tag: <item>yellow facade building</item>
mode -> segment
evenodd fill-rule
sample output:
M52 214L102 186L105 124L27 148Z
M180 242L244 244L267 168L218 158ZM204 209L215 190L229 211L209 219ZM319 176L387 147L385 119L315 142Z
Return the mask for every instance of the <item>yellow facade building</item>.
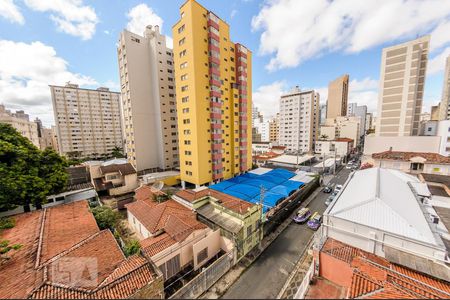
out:
M181 180L198 186L232 177L251 168L251 117L252 109L251 88L252 84L251 63L251 52L241 44L231 42L229 35L229 25L194 0L188 0L180 7L180 20L173 26L174 50L173 48L176 79L176 89Z

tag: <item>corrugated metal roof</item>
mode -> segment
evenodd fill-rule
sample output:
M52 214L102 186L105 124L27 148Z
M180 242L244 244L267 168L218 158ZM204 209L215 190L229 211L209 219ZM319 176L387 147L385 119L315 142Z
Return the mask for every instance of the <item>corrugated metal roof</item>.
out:
M418 179L412 176L396 170L373 168L357 171L346 184L333 205L328 211L328 215L342 218L357 223L372 227L420 241L437 245L437 243L420 205L408 183L409 181L415 184L420 183ZM420 187L426 190L426 185ZM423 189L420 193L426 192Z

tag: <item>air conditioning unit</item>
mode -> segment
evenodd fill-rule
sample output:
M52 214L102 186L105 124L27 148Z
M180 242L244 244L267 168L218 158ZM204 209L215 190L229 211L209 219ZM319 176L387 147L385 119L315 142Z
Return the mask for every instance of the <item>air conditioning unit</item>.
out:
M439 217L435 215L430 215L430 219L433 224L438 224L439 222Z

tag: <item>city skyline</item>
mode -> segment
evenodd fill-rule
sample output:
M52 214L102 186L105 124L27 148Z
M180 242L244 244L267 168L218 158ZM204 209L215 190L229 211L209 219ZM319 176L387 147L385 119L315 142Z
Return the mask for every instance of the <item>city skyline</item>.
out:
M266 117L275 114L279 96L298 84L303 89L314 89L320 93L322 104L327 100L327 83L345 73L350 74L349 101L368 106L368 111L376 113L382 48L410 40L422 35L431 34L431 48L425 88L423 111L429 111L430 106L438 103L441 97L445 59L450 53L450 38L445 35L450 23L450 4L432 1L425 1L418 4L414 1L407 1L402 8L400 15L393 20L389 15L395 12L399 2L393 1L383 7L384 14L371 2L362 7L353 8L338 0L333 5L319 1L309 7L308 14L319 19L317 24L312 24L309 18L297 24L305 3L300 1L284 1L260 2L253 0L234 0L230 4L203 0L201 4L209 7L223 17L232 27L230 34L233 40L246 44L255 54L253 59L255 72L253 86L254 102ZM65 5L40 4L36 1L21 2L9 0L0 11L0 23L4 30L0 34L0 54L6 58L0 65L0 101L9 109L22 109L43 120L44 126L54 124L48 85L63 85L67 80L88 88L105 86L119 92L119 80L116 44L123 28L127 28L140 35L146 25L161 25L162 33L171 37L171 26L176 23L178 9L184 1L180 0L175 2L137 1L124 2L82 1L75 4L70 1ZM380 28L373 29L366 22L375 20ZM296 25L296 32L287 34L285 29ZM386 26L397 27L394 31L381 30ZM277 18L277 11L286 14L287 18ZM348 21L341 14L341 10L348 11ZM364 36L367 32L371 32L372 39L368 41ZM410 19L408 25L403 25L401 20ZM316 30L307 31L313 25ZM322 32L319 28L331 28ZM411 18L416 12L419 17ZM320 18L325 14L330 18Z

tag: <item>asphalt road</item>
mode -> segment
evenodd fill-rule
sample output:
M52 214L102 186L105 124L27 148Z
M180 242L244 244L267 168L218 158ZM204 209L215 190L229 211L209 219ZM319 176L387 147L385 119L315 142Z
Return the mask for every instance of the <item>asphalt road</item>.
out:
M290 274L293 270L300 254L303 252L314 231L310 230L305 224L301 225L291 222L289 226L285 229L261 255L228 290L222 298L227 299L251 299L258 298L260 299L275 298L281 290ZM308 207L314 212L317 211L322 214L326 208L324 202L330 194L320 192L311 202ZM346 180L351 171L344 168L330 181L330 185L343 184Z

